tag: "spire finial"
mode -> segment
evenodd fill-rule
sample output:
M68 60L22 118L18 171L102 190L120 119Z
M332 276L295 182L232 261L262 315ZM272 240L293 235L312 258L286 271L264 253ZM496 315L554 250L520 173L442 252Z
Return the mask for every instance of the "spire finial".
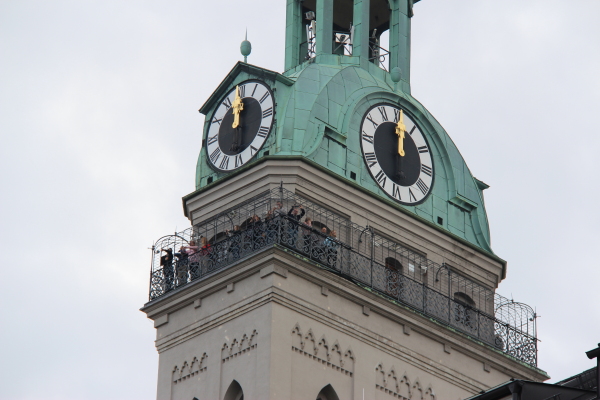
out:
M247 59L248 55L250 55L252 48L251 44L247 39L247 30L246 28L245 40L241 43L240 48L241 53L244 57L244 63L247 63Z

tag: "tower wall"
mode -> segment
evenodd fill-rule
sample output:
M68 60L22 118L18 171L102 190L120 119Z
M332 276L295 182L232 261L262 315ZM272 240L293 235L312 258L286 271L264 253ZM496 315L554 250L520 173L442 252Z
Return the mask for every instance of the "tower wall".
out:
M514 361L487 346L476 343L462 334L448 330L433 321L366 291L353 283L278 249L268 249L245 260L223 272L170 295L144 310L157 322L159 361L159 399L222 399L232 382L237 381L243 389L245 399L300 399L313 400L323 387L331 385L341 399L362 399L364 388L365 398L457 399L464 398L514 377L535 380L541 379L539 372ZM194 359L203 360L199 367L193 367Z
M272 246L222 270L165 295L150 303L143 309L156 323L159 357L158 399L222 399L234 380L243 388L245 399L314 399L323 387L330 385L341 399L362 399L364 388L365 398L455 399L464 398L512 378L543 380L543 372L511 358L494 348L451 328L324 269L311 260ZM451 240L425 224L402 214L305 162L269 160L211 190L205 190L187 199L187 212L194 223L207 219L226 208L281 185L352 220L365 223L380 231L387 230L391 236L439 262L451 262L466 275L477 277L483 285L494 288L501 276L501 263L463 243ZM217 199L231 199L227 203Z

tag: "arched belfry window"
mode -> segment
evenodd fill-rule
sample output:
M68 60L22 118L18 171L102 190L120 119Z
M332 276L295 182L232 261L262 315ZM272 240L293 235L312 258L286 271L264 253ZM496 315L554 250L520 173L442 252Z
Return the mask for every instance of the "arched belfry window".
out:
M240 385L237 381L234 380L230 385L226 392L225 396L224 396L223 400L244 400L244 396L243 391Z
M339 398L337 394L331 385L332 384L329 384L323 388L319 393L316 398L316 400L339 400Z
M476 304L474 300L468 295L462 292L455 292L454 295L454 300L464 306L470 307L471 308L475 308Z
M385 265L387 269L397 272L401 274L403 273L403 267L400 261L392 257L387 257L385 260Z
M389 61L390 57L389 48L389 34L391 15L392 11L388 0L370 0L369 25L369 60L385 70L389 70Z
M474 300L468 295L462 292L455 292L453 297L455 302L454 307L454 319L453 323L469 330L476 329L477 325L476 311L474 311L476 304Z

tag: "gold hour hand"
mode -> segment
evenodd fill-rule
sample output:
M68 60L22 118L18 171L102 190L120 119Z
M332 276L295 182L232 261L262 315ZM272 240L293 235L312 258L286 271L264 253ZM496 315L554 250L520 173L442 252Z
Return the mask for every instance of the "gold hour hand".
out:
M239 92L239 86L237 86L236 89L236 96L232 106L234 116L234 120L232 126L232 128L238 128L240 124L240 114L243 109L243 102Z
M400 117L397 125L395 129L395 132L398 136L398 153L401 157L405 156L404 145L403 147L405 137L406 127L403 120L403 110L400 110Z

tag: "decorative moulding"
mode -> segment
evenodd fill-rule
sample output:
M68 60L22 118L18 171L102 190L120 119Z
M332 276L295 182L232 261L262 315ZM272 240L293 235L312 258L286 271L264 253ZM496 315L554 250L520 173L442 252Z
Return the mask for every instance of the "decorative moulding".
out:
M401 375L397 374L393 365L387 373L383 367L383 363L379 363L375 369L376 375L376 388L385 393L393 397L404 400L435 400L435 394L433 389L430 384L424 392L418 378L412 384L406 372Z
M305 356L321 364L351 377L353 376L355 359L353 352L349 346L344 352L337 340L331 346L324 334L317 342L311 328L304 336L298 323L291 331L292 339L292 351Z
M234 339L230 344L226 342L223 345L221 351L221 358L223 363L231 360L256 348L257 346L256 340L257 335L257 331L255 329L250 336L244 334L240 340Z
M175 366L172 373L172 381L175 385L187 380L192 377L204 372L207 368L206 363L207 355L205 352L200 358L196 357L192 359L191 363L184 361L181 367Z

